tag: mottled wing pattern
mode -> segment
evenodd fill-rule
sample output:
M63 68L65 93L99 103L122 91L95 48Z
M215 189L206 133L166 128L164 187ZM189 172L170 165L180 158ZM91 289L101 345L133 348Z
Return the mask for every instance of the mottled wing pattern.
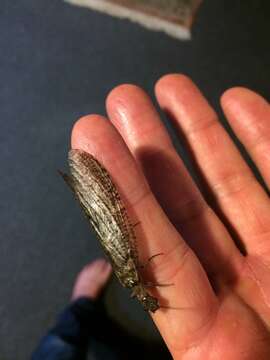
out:
M136 250L135 237L133 227L129 219L125 208L115 185L106 169L90 154L81 150L70 150L69 155L69 164L71 176L63 175L64 178L72 188L76 195L87 217L93 226L106 253L110 259L117 274L127 262L131 255L136 263L138 258Z

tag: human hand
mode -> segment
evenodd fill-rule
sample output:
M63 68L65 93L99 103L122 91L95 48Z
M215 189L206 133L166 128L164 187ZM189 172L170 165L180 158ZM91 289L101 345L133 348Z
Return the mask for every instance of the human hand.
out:
M72 148L85 150L95 156L108 169L127 205L128 212L132 220L140 224L135 228L140 257L142 264L153 255L160 253L165 255L154 258L147 268L146 276L157 283L171 283L175 285L148 290L163 304L176 309L159 309L152 316L174 359L229 359L270 359L270 204L268 195L257 181L232 141L219 122L215 113L190 79L182 75L167 75L157 82L155 90L158 102L162 109L167 112L186 142L194 162L195 169L203 179L203 195L198 189L175 150L167 132L147 95L138 87L131 85L121 85L110 93L106 102L107 110L110 121L99 115L91 115L81 118L75 125L72 132ZM235 88L225 92L221 99L223 109L232 128L251 156L261 172L267 185L270 186L270 106L265 100L251 91L243 88Z
M97 300L104 288L108 282L112 272L112 268L109 262L102 258L100 258L93 261L88 264L82 269L78 275L73 288L72 293L71 300L75 301L76 300L82 297L86 297L93 300Z

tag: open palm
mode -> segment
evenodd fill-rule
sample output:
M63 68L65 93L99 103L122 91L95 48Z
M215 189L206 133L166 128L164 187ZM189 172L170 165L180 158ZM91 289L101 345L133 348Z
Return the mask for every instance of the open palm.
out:
M91 115L81 118L75 125L72 132L72 147L82 149L94 155L110 172L126 203L128 211L134 223L139 222L136 232L141 262L143 263L154 254L161 253L165 255L154 258L146 269L144 276L157 283L173 283L173 286L149 289L162 303L171 309L163 308L153 314L153 318L174 359L229 359L270 359L270 204L268 195L256 179L234 144L219 122L214 111L190 79L176 74L163 77L156 85L156 97L161 108L168 113L176 128L184 139L202 181L201 192L188 173L154 107L145 92L134 85L121 85L111 92L106 102L109 121L100 115ZM247 89L235 88L226 92L221 99L223 109L232 128L253 159L264 178L266 184L270 185L270 105L258 95Z

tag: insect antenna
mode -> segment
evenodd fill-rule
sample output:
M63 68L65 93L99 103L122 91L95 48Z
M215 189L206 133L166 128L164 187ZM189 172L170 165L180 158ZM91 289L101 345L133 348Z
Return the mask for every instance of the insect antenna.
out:
M167 287L175 285L173 284L175 283L166 284L162 284L158 283L146 282L148 283L144 283L142 284L146 287Z
M178 307L174 307L163 305L159 305L159 308L163 309L161 308L172 310L187 310L192 308Z

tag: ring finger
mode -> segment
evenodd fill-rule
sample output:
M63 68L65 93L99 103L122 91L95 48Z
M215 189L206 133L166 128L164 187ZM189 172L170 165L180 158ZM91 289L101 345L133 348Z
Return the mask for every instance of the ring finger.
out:
M220 124L214 111L191 80L182 75L168 75L161 79L156 86L156 93L159 103L163 109L169 109L179 129L184 135L189 145L197 167L206 181L209 193L213 196L215 206L222 214L225 220L243 243L248 253L253 252L265 245L258 243L258 235L268 233L270 229L269 217L270 207L268 196L260 185L228 135Z

